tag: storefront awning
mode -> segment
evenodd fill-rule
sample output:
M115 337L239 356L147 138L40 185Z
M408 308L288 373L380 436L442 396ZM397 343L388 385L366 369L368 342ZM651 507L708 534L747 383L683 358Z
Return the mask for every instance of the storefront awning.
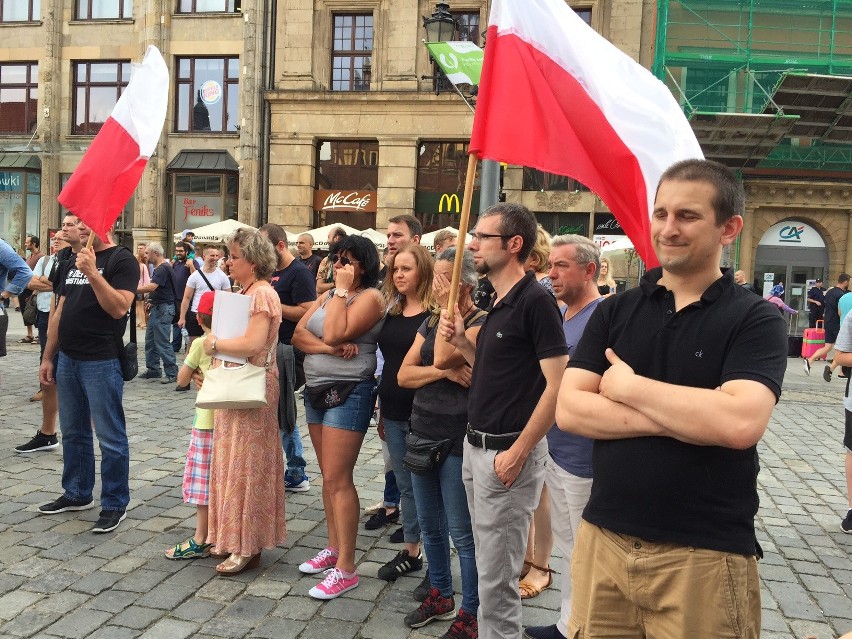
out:
M184 170L211 171L228 171L237 172L239 168L236 162L227 150L185 150L178 153L172 161L167 165L167 170L171 171Z
M806 137L829 142L848 143L852 142L852 77L787 72L783 74L776 85L771 99L764 109L764 113L773 114L779 111L785 115L798 115L799 119L792 129L790 135L794 137Z
M766 157L791 130L799 119L798 116L734 113L712 113L694 112L689 121L706 158L736 169L753 167Z
M0 169L25 168L41 170L41 160L36 156L31 154L9 153L0 153Z

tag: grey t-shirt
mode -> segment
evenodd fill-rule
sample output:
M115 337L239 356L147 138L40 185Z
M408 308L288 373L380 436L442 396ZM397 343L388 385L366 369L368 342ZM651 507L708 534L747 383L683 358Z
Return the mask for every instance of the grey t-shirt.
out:
M849 319L852 318L852 313L848 313L844 318L840 326L839 332L835 344L835 349L839 351L848 352L852 352L852 321ZM852 399L847 393L844 397L844 408L848 411L852 411Z
M333 355L323 354L309 354L305 356L304 369L307 385L311 387L339 381L360 381L374 377L377 364L376 357L377 339L385 320L384 316L366 333L351 341L358 345L358 354L348 360ZM326 314L325 306L331 299L332 291L328 291L321 305L308 320L306 328L321 340L323 336L323 326ZM347 306L353 302L357 295L347 298Z
M579 435L563 431L555 425L547 432L547 440L550 454L555 463L567 472L578 477L587 478L592 478L592 456L593 440ZM563 329L569 352L569 359L573 354L593 311L604 298L602 297L589 303L568 321L563 321ZM560 312L564 318L566 307L562 306Z

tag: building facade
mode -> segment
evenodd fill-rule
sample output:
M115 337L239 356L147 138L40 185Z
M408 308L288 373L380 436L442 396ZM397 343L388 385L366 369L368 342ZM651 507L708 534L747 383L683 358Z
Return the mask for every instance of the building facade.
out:
M688 116L707 157L724 163L741 173L747 194L745 225L739 243L727 257L728 264L743 269L762 289L782 280L786 284L786 303L805 311L809 281L821 276L829 287L841 271L852 272L852 200L852 37L852 3L847 0L740 0L659 0L653 70L670 88ZM807 325L807 312L791 319L790 332L799 334Z
M46 235L49 229L57 228L63 211L56 198L129 81L132 61L139 61L149 45L158 46L168 64L171 81L168 114L161 141L135 193L116 225L117 238L125 244L155 240L167 242L174 231L235 217L254 223L260 218L256 204L266 178L260 141L269 133L261 96L269 64L263 58L270 36L265 17L268 5L229 0L153 0L142 3L129 0L23 0L19 2L0 1L0 202L0 236L21 250L26 234Z

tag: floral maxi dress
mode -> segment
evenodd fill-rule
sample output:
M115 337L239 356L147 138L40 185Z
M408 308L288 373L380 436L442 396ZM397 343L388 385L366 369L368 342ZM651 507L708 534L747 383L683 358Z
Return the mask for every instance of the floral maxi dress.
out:
M278 423L279 381L275 356L282 308L277 294L272 287L262 286L252 296L250 314L267 313L272 319L264 348L248 360L255 366L265 366L268 351L272 349L271 362L266 374L267 407L241 410L216 410L214 414L213 454L211 464L207 543L213 543L218 554L234 553L244 556L250 556L284 542L286 538L284 477L284 465ZM214 360L213 366L222 364Z

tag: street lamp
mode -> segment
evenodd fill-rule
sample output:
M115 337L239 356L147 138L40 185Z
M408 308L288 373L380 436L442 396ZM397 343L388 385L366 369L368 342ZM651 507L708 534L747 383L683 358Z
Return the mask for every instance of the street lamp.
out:
M458 22L449 11L449 4L444 2L440 2L436 4L436 9L430 17L423 17L423 25L427 35L426 42L440 42L451 41L458 28Z

